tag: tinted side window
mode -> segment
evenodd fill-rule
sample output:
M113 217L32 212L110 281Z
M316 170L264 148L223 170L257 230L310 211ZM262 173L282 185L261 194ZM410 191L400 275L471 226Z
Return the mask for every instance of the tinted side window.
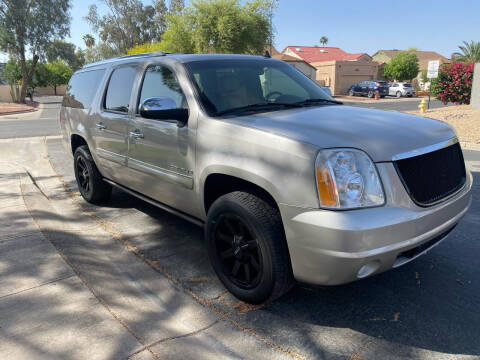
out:
M63 99L62 105L66 107L85 109L90 107L99 85L104 75L105 70L96 70L77 73L73 75L67 87L65 95Z
M184 96L177 78L175 74L168 68L160 65L155 65L147 68L143 82L140 96L139 105L146 99L152 97L167 97L174 100L178 108L184 107L185 103Z
M121 67L114 70L110 78L104 102L104 108L107 110L124 112L128 112L130 104L130 97L132 90L137 70L135 67Z

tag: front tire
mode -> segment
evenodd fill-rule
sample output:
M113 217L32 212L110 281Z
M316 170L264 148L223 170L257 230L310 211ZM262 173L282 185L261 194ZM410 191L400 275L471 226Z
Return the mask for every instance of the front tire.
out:
M367 95L369 99L370 98L373 98L374 96L374 92L371 90L370 90Z
M399 90L396 94L396 97L399 98L403 95L401 93Z
M348 93L348 95L353 97L354 95L355 97L355 94L353 90L354 89L350 89Z
M289 254L279 210L262 199L250 193L237 191L218 198L209 209L205 231L209 255L213 268L224 285L234 296L246 302L257 304L276 299L288 291L294 283Z
M90 152L87 146L84 145L77 148L74 153L74 170L77 183L80 193L85 200L90 203L97 204L107 201L110 198L112 190L111 186L104 181L99 171L94 162Z

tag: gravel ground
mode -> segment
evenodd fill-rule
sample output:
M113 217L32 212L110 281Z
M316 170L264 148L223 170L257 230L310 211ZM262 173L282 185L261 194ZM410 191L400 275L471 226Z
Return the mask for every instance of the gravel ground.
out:
M443 108L427 110L426 114L424 116L443 121L453 126L455 129L461 142L465 142L477 144L480 144L480 110L472 109L470 105L461 105L457 106L451 106ZM419 111L408 111L406 112L418 115Z

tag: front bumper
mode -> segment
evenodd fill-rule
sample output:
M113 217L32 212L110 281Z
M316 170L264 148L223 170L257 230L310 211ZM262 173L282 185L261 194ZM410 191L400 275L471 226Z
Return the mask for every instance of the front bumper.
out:
M422 208L415 205L406 192L391 163L381 163L376 166L384 183L387 202L383 207L345 211L335 211L316 209L307 209L280 204L280 209L285 228L294 276L299 281L322 285L336 285L350 282L400 266L423 254L444 239L467 211L470 205L472 180L471 174L467 171L467 180L463 189L454 196L443 202L428 208Z

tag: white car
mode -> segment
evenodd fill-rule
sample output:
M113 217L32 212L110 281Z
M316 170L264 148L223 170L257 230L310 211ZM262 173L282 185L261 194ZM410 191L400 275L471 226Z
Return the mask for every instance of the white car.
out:
M398 98L405 96L412 97L415 93L415 91L412 85L413 84L402 82L395 82L390 84L389 89L389 95L391 96L395 96Z

